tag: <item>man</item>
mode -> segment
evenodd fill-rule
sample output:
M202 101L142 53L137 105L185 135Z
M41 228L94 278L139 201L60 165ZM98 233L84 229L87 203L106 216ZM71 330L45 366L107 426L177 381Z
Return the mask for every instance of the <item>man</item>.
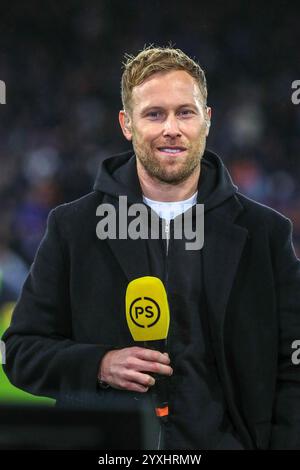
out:
M99 402L111 404L123 399L127 404L144 400L155 385L154 373L169 378L169 420L163 425L164 447L171 449L235 449L300 448L300 368L292 362L292 342L300 336L300 266L292 246L290 221L273 210L248 199L238 192L220 158L205 149L212 111L207 105L206 77L199 65L178 49L149 47L127 60L122 78L123 109L118 117L124 136L133 143L133 152L106 159L102 164L92 193L74 202L60 206L50 213L47 229L14 313L12 323L4 337L7 350L6 373L14 384L32 393L54 397L59 405L71 403L86 406ZM166 285L171 314L167 354L135 345L126 324L124 302L126 287L131 280L148 275L159 277ZM126 196L129 205L143 203L151 215L154 210L167 220L167 239L98 238L96 230L100 205L110 204L118 210L119 196ZM180 205L185 202L195 223L195 203L204 204L205 232L202 250L185 250L185 240L174 238L175 219L185 210ZM169 207L175 218L166 213Z

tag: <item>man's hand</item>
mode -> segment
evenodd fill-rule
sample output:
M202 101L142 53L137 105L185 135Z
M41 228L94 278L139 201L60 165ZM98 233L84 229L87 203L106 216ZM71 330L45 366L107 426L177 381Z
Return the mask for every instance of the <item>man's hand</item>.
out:
M167 353L163 353L146 348L136 347L131 347L122 349L110 351L105 354L100 364L98 375L99 378L107 383L112 387L118 389L123 389L142 393L147 392L149 388L155 384L155 380L149 373L160 374L169 376L173 374L173 369L169 366L170 359Z

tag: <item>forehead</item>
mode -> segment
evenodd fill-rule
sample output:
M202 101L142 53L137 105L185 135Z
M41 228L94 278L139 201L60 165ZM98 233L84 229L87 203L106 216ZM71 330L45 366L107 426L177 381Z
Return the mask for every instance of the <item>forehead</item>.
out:
M141 84L133 88L132 97L133 106L138 108L152 106L164 106L164 104L169 105L170 101L175 105L180 105L181 102L189 102L196 103L201 101L201 93L198 85L195 79L190 74L183 70L173 70L175 71L157 72L150 76Z

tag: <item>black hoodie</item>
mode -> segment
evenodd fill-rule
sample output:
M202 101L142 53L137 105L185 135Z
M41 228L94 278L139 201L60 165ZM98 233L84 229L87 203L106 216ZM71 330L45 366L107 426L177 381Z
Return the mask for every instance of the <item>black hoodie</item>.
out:
M185 249L185 239L180 240L172 238L172 229L175 225L172 220L169 248L167 252L165 240L147 240L150 270L149 274L161 278L166 287L170 306L171 318L168 340L168 350L174 372L169 381L169 406L170 414L164 430L164 447L168 449L241 449L242 447L233 434L233 430L228 416L216 365L207 318L208 313L202 279L202 250L189 251ZM103 160L94 188L115 197L127 195L128 203L143 202L142 193L137 174L135 157L131 152ZM201 170L198 187L197 202L203 204L205 213L214 209L236 193L237 189L233 184L229 174L219 157L211 152L206 151L201 162Z
M105 159L101 162L94 186L94 190L99 190L104 193L114 196L126 195L130 203L143 202L141 189L136 170L136 160L132 152L126 152ZM210 151L206 150L201 161L201 171L198 188L198 202L202 204L205 199L205 211L208 211L220 205L237 191L237 187L233 183L229 174L221 159L217 155Z

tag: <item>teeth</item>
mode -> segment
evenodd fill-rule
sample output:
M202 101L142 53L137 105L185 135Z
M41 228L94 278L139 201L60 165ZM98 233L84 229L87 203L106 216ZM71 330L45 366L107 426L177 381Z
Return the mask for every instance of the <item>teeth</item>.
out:
M171 153L176 153L181 152L181 149L174 149L168 148L164 148L160 150L166 152Z

